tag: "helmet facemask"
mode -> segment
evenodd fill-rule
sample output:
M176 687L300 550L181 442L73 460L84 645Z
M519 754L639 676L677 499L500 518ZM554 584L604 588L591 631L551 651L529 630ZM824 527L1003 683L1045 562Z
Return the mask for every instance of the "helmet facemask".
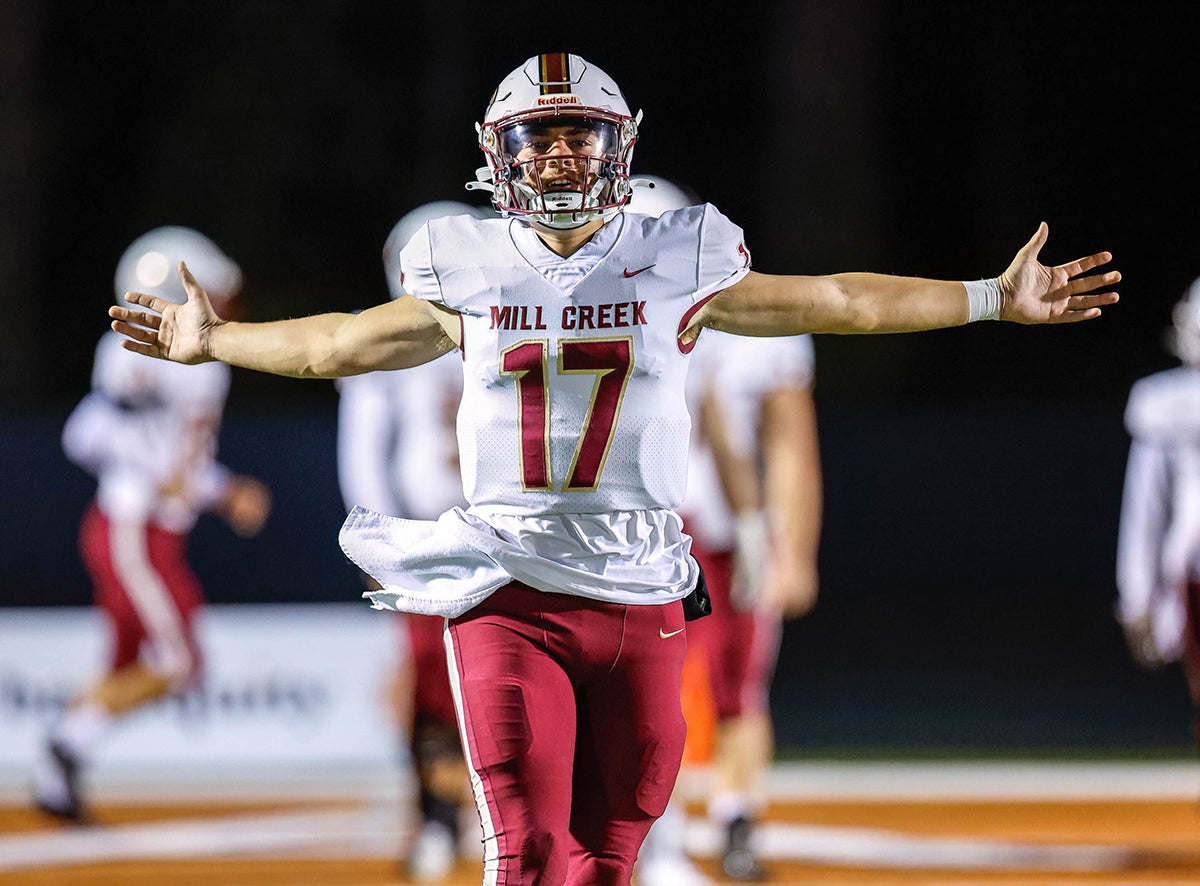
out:
M493 174L493 201L503 213L521 216L552 228L569 229L615 214L627 201L629 194L629 160L636 137L636 122L607 112L591 110L582 114L574 107L569 114L555 109L519 114L480 128L480 142Z
M617 84L603 71L578 56L566 53L546 53L529 59L501 82L488 104L483 123L477 125L479 143L488 165L478 171L479 180L466 186L491 190L494 207L504 213L555 229L571 229L618 213L630 197L629 167L642 113L632 114Z

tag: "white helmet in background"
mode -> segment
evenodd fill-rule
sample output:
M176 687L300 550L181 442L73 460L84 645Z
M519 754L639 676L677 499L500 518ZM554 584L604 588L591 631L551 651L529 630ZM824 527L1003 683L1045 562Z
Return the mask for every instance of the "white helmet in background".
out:
M633 191L625 210L630 212L659 217L665 212L701 203L700 199L688 190L662 177L653 175L640 175L632 181Z
M1173 309L1173 328L1167 332L1167 347L1186 364L1200 367L1200 279L1196 279Z
M164 226L152 230L137 238L125 251L119 260L114 282L117 305L129 306L123 295L129 291L143 292L179 304L186 302L186 293L176 271L182 260L216 305L236 297L242 286L241 268L209 239L194 229L177 226Z
M479 143L488 164L479 170L479 180L466 187L491 189L494 206L506 215L514 215L557 229L573 229L597 218L610 218L627 202L630 193L629 167L642 113L633 116L617 84L604 72L573 53L548 53L531 58L501 81L488 104L482 124L477 124Z
M480 218L495 218L495 213L491 208L472 206L464 202L448 200L427 202L411 210L399 219L390 231L383 248L383 263L390 296L394 299L404 294L401 281L400 252L421 226L433 219L449 216L467 214Z

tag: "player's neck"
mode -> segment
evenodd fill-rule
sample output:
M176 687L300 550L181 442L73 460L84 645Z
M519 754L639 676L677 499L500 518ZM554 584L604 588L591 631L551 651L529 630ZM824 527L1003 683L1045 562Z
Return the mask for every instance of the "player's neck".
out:
M560 256L566 258L586 244L605 223L604 219L596 219L577 228L567 230L553 229L532 222L530 226L548 248Z

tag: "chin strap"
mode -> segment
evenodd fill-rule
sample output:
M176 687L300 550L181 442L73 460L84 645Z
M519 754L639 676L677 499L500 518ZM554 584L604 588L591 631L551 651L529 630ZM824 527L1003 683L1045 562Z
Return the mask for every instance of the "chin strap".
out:
M486 165L475 169L476 180L465 183L465 190L492 190L494 187L492 180L492 173L490 167Z

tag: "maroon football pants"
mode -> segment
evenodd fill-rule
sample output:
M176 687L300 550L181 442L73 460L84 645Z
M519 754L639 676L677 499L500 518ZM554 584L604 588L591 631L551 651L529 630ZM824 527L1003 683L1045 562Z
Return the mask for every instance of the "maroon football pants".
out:
M678 602L663 605L629 606L537 591L513 582L447 625L450 674L484 834L484 883L499 886L604 886L629 884L637 852L654 819L664 812L678 772L686 733L680 705L680 678L686 644L682 608Z
M112 673L145 657L147 664L164 675L181 679L198 673L201 659L193 622L204 601L202 588L187 560L187 534L173 533L154 524L113 522L93 503L84 514L79 536L80 553L94 586L95 601L108 617L113 632L109 668Z
M742 612L734 606L732 593L734 561L733 552L708 550L694 536L691 552L703 569L712 601L712 616L688 623L689 644L704 655L717 720L722 721L768 711L770 686L777 661L782 628L781 619L778 615L757 611Z
M442 617L407 613L403 616L413 670L413 708L414 720L417 725L429 723L456 728L457 716L451 692L444 638L444 621Z
M1200 752L1200 584L1192 583L1187 588L1187 620L1181 662L1192 703L1192 728L1194 745Z

